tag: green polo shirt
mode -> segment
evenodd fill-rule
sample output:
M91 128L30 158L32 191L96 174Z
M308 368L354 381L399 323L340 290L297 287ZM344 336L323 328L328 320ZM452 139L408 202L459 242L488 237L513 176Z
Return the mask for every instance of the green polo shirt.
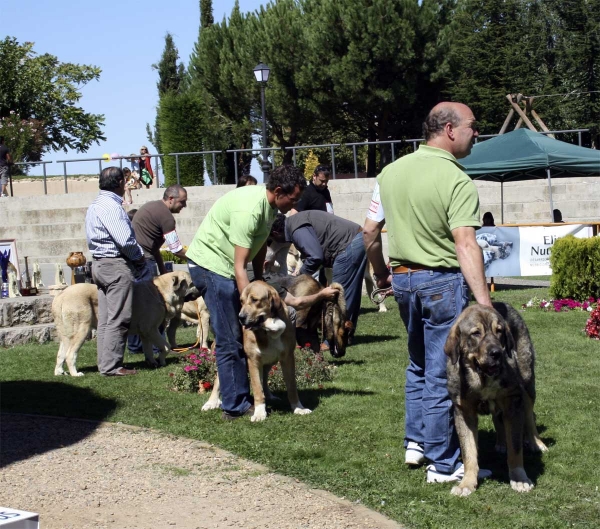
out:
M269 236L271 227L277 212L268 202L265 185L242 187L229 192L217 200L211 208L198 229L191 244L186 252L186 256L197 264L217 274L227 278L234 279L234 250L236 246L250 249L250 260L254 258Z
M480 227L479 199L476 187L454 156L442 149L421 145L416 152L403 157L386 167L377 178L380 188L380 196L384 211L388 237L388 247L391 266L411 263L433 268L459 268L452 232L457 227Z

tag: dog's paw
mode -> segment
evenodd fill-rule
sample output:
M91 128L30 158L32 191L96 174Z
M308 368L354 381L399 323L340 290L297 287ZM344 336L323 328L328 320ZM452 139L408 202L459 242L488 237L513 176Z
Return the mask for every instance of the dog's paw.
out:
M293 413L297 415L306 415L312 413L312 410L306 408L300 407L296 407Z
M264 421L267 417L267 413L265 404L260 404L255 407L255 409L254 413L251 418L251 422L260 422Z
M465 497L468 496L475 491L475 487L471 486L464 486L461 484L454 486L451 490L451 494L457 496Z
M59 376L66 375L66 373L61 369L55 369L54 374L55 376Z
M533 483L528 478L524 469L519 467L509 471L509 475L511 488L517 492L527 492L531 491L534 487Z
M548 447L539 439L535 439L532 441L525 441L524 446L525 449L533 453L542 453L548 451Z
M159 365L157 361L155 359L151 360L146 359L145 362L145 363L148 367L157 368L159 367Z
M82 372L78 372L76 371L75 373L71 373L71 376L76 377L83 377L84 375L84 373Z
M207 411L215 409L220 409L221 407L221 400L220 399L213 401L209 400L202 406L201 410L203 411Z
M383 302L379 304L379 308L378 312L383 313L387 312L388 310L385 304Z

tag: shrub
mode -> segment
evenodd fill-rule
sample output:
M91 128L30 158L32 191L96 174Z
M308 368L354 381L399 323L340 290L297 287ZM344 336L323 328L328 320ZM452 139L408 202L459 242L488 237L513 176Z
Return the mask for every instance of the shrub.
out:
M600 308L596 308L591 314L589 319L587 321L585 331L588 337L593 339L600 340Z
M180 363L170 375L172 383L172 389L176 391L204 393L212 388L217 373L215 356L212 352L205 349L182 357ZM295 351L295 364L297 385L298 389L303 389L319 387L333 379L335 367L327 362L320 353L315 354L311 349L297 347ZM285 384L280 366L276 364L269 373L269 386L272 391L286 391Z
M580 239L570 235L559 239L554 243L550 257L552 272L550 291L551 296L555 298L569 298L577 300L585 300L591 297L596 298L600 297L600 238L596 237Z
M169 261L173 261L175 265L176 264L187 264L187 260L179 257L167 250L161 250L160 252L164 262Z
M194 352L181 358L180 363L170 375L172 382L172 390L177 391L204 393L212 388L217 372L215 353L207 349L202 349L198 352Z

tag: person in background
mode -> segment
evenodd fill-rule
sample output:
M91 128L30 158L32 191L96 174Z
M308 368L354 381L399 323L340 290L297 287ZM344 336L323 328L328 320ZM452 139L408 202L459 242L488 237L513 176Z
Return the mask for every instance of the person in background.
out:
M148 147L142 146L140 150L140 156L138 160L140 173L140 178L141 182L145 185L146 189L150 189L154 179L154 175L151 164L152 159L149 155ZM150 181L144 179L149 177L143 171L146 170L149 175Z
M145 265L135 276L136 282L151 280L155 276L167 273L160 250L165 242L170 252L184 260L186 252L178 237L176 230L176 222L173 214L178 214L187 204L187 192L183 186L175 184L165 189L162 200L152 201L146 203L137 210L132 222L136 238L144 253ZM127 343L128 350L134 354L143 352L141 338L137 335L130 334Z
M488 211L488 212L484 213L483 217L482 218L482 226L485 227L494 227L495 225L495 221L492 213Z
M250 175L242 175L238 180L236 187L236 188L243 187L249 185L257 185L257 182L258 183L256 178Z
M564 223L562 216L562 212L558 209L554 209L553 212L553 222L556 223Z
M10 166L13 162L9 149L4 145L4 137L0 136L0 175L1 193L1 197L8 197L8 185L10 177Z
M460 448L455 429L452 403L447 388L445 342L452 326L469 302L468 284L479 305L492 306L485 277L482 253L476 241L476 230L480 225L479 197L476 187L457 160L468 155L478 134L477 123L470 108L460 103L443 102L433 108L422 125L426 142L414 153L405 156L387 166L378 177L370 208L363 229L365 247L379 288L392 288L408 337L409 366L406 371L405 400L405 464L418 467L427 461L427 483L458 481L464 476L464 466L459 460ZM387 224L391 274L382 255L381 230ZM479 477L488 477L491 473L482 469Z
M100 374L106 376L118 376L135 375L136 371L123 367L123 361L126 337L132 314L134 274L145 266L145 262L142 249L136 240L130 220L122 205L125 186L125 180L122 170L118 167L107 167L100 173L99 184L100 191L98 196L88 209L85 221L87 244L94 261L92 271L94 281L98 289L97 361Z
M312 210L318 210L327 212L332 214L334 213L331 195L327 185L330 178L330 168L325 165L318 165L315 169L308 186L302 197L296 206L290 213L290 215L303 211Z
M133 203L131 191L138 189L141 187L138 181L129 168L126 167L122 169L126 181L125 190L125 198L123 203L127 205L131 205Z

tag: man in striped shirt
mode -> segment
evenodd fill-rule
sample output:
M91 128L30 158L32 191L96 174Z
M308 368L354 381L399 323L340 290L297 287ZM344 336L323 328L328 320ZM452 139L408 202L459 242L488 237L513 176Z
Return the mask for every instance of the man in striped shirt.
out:
M105 376L117 376L134 375L137 371L123 368L123 361L126 338L132 313L133 283L133 270L143 268L145 264L142 249L136 241L130 220L122 206L125 184L123 172L117 167L108 167L103 170L99 179L100 194L88 209L86 217L86 235L89 249L94 259L92 271L94 281L98 287L97 361L100 373Z

